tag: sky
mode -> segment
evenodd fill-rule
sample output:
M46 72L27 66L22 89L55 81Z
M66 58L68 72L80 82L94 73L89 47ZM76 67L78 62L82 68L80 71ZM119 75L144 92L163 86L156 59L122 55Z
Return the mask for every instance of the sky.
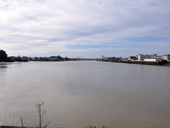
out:
M47 56L58 55L70 57L76 57L93 58L105 56L108 57L119 56L125 57L140 54L153 54L155 53L161 55L166 54L170 54L170 0L0 0L0 48L6 51L9 56Z

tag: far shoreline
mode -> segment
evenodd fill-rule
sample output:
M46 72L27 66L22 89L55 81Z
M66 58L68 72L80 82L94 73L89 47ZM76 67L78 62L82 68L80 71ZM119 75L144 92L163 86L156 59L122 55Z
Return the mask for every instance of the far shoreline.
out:
M76 62L85 61L83 62L88 61L104 62L117 63L128 64L145 65L156 66L169 67L170 65L170 63L162 64L158 62L136 62L138 61L134 62L130 61L131 62L121 61L112 61L114 62L108 61L104 61L90 60L71 60L67 61L26 61L28 62L22 61L8 62L0 62L0 64L1 66L14 63L21 63L25 62L23 63L32 62L48 62L46 63L51 62Z
M170 66L170 63L163 64L159 62L147 62L141 61L143 62L139 61L133 61L135 62L131 61L101 61L104 62L117 63L129 64L133 64L144 65L157 66L168 66L166 67Z

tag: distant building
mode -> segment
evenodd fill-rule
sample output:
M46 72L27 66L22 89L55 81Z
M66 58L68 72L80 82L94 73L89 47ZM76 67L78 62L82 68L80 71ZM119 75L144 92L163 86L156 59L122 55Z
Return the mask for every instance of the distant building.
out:
M39 58L37 57L35 57L31 60L35 61L39 61Z
M136 61L137 60L136 56L130 56L129 55L128 60L132 61Z
M170 54L166 54L168 55L162 55L162 59L164 60L168 60L166 61L170 62Z
M110 57L102 57L103 62L104 61L108 61Z
M145 62L159 62L163 60L162 58L153 58L149 59L144 59Z
M169 54L165 55L160 55L158 56L157 54L149 55L145 55L139 54L135 57L137 57L138 61L144 61L157 62L159 61L166 60L169 62L170 62L170 55Z
M138 61L144 61L144 59L149 59L153 58L153 55L148 55L138 54L137 57Z
M153 57L157 57L157 54L153 54Z
M120 62L121 61L128 61L128 58L121 58Z

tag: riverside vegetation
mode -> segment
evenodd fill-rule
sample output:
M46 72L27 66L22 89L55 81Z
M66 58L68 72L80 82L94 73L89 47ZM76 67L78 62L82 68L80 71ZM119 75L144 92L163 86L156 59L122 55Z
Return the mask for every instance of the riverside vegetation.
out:
M8 57L7 53L5 52L7 51L1 50L0 51L0 62L12 62L16 61L27 62L27 59L25 58L21 58L20 56L16 57L11 56L13 57Z
M72 60L76 60L78 59L74 58L71 59L67 57L64 57L64 58L59 55L57 56L43 57L32 57L34 58L30 57L26 57L26 56L21 57L20 55L16 57L14 56L10 56L9 58L6 52L7 51L1 50L0 50L0 62L16 62L14 61L21 62L36 61L67 61Z
M21 126L3 126L5 125L1 126L0 127L1 128L47 128L49 123L43 124L43 120L42 119L45 113L46 112L42 109L42 105L43 107L44 103L37 103L36 106L38 109L38 122L37 126L33 127L27 126L24 125L22 116L20 116L20 120ZM104 125L100 127L98 127L94 125L90 125L85 127L86 128L110 128L112 127L108 127Z

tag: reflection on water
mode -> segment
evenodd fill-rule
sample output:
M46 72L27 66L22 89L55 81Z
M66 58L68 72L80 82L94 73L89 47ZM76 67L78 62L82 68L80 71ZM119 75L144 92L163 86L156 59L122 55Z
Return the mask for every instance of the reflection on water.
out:
M0 88L2 88L5 84L6 73L7 63L3 62L0 62ZM1 93L0 95L1 97Z
M72 128L83 128L89 124L110 126L113 128L153 128L170 127L170 84L170 67L162 67L141 65L119 64L115 63L91 62L85 61L87 62L40 62L18 63L9 64L5 65L5 68L0 65L0 125L13 125L11 124L20 125L20 116L22 116L25 125L36 125L38 121L38 112L35 106L38 103L44 102L45 104L43 108L46 112L44 119L44 124L50 122L49 127Z
M0 62L0 70L4 68L7 68L7 63L5 62Z

